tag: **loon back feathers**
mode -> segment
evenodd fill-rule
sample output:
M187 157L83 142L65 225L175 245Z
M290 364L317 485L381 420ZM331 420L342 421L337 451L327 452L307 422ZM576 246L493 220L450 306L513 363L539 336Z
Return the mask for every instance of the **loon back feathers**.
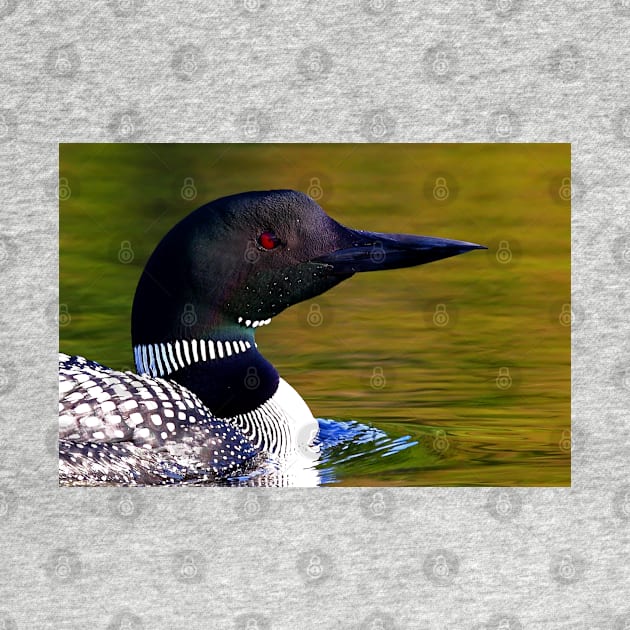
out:
M175 382L110 369L81 357L71 357L61 354L59 366L60 401L59 405L60 481L118 483L165 483L190 479L217 479L249 467L257 452L249 440L234 426L223 420L214 418L194 394Z

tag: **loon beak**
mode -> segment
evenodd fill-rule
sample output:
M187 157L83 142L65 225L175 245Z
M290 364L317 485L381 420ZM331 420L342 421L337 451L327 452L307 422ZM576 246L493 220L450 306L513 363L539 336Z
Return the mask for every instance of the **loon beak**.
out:
M355 230L348 230L352 235L351 245L316 258L311 261L330 265L336 273L343 274L408 267L420 265L462 254L475 249L488 249L484 246L468 242L433 237L398 234L379 233Z

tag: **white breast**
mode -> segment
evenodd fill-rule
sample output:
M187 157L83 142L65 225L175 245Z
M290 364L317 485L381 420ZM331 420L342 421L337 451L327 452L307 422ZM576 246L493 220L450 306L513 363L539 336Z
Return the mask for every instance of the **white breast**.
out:
M226 420L236 425L255 446L271 455L286 458L302 458L312 462L319 457L319 448L313 444L318 432L318 424L306 403L297 392L284 379L280 378L277 390L271 398L255 410Z

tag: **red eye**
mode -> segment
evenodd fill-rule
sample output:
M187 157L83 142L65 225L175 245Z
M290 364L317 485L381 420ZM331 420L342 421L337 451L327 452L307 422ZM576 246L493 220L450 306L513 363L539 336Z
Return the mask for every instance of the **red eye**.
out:
M258 243L262 248L267 250L271 250L277 247L280 243L280 239L271 231L264 231L258 238Z

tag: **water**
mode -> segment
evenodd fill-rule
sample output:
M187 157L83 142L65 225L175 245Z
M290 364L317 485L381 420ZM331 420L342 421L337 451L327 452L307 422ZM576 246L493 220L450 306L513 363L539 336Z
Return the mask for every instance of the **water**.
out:
M490 248L417 268L357 275L326 294L285 311L257 333L258 347L305 399L322 424L322 450L318 473L321 483L340 485L570 485L570 203L565 180L570 171L570 145L63 145L60 152L61 176L65 179L60 211L60 348L120 369L133 369L129 337L130 308L136 282L152 248L175 222L201 204L222 195L254 189L295 188L314 195L332 217L352 227L449 237L486 244Z

